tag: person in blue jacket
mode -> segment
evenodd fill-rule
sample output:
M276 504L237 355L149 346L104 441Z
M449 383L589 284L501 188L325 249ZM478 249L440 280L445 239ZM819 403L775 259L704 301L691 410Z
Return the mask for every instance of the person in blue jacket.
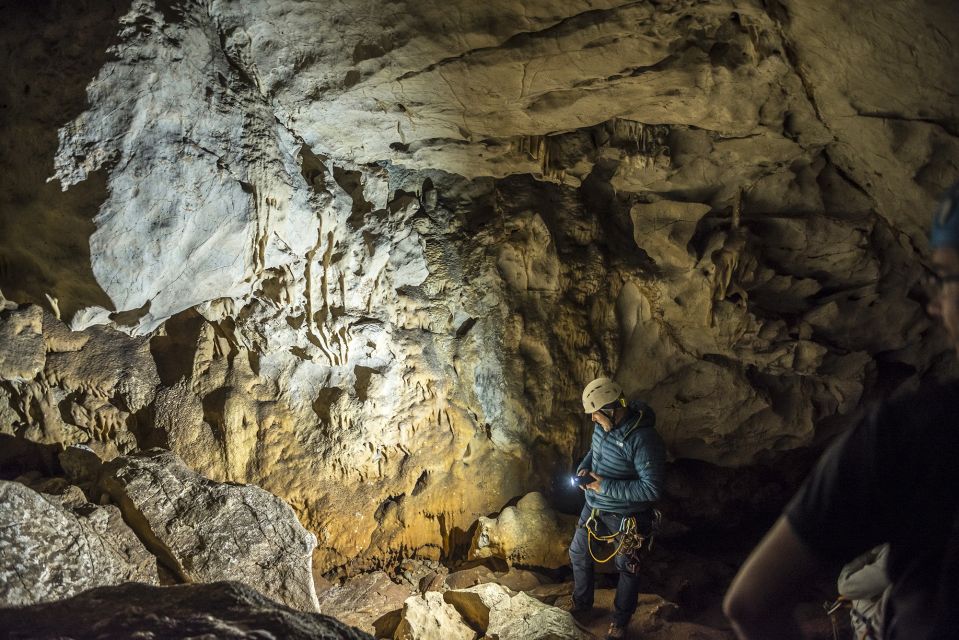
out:
M662 492L667 449L655 428L655 414L647 404L637 400L627 403L621 387L609 378L598 378L586 386L582 397L584 409L593 421L592 446L578 467L577 476L584 478L585 504L569 551L574 577L573 612L579 614L589 612L593 605L595 561L609 560L608 542L620 550L614 555L619 577L614 604L614 613L607 639L619 640L626 637L628 623L636 608L639 589L639 571L636 542L650 535L654 517L654 505Z

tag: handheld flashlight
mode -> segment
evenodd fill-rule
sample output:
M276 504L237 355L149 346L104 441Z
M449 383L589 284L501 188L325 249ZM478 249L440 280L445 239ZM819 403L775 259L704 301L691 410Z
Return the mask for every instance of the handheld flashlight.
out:
M570 485L577 487L581 487L590 484L593 480L591 476L587 475L581 476L575 475L570 477Z

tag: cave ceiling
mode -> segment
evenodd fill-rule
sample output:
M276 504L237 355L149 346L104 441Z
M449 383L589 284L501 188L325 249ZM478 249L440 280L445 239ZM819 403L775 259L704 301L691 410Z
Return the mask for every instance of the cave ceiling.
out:
M933 331L916 284L926 251L924 224L939 192L959 177L959 82L954 71L959 15L952 1L815 3L796 0L636 2L577 1L397 2L254 0L3 4L10 21L0 35L8 60L3 96L0 288L8 300L0 329L9 348L0 360L0 432L44 444L96 443L106 458L156 444L173 449L194 469L216 479L254 483L285 498L319 540L317 563L324 570L397 552L441 557L475 520L567 470L586 445L578 391L597 375L609 374L653 406L672 455L736 468L821 442L854 420L868 400L946 373L945 340L919 340Z

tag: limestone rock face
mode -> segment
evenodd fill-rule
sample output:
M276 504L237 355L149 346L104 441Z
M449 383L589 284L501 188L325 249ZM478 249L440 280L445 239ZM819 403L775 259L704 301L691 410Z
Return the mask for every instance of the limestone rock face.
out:
M290 507L274 496L256 487L215 483L191 471L174 453L151 450L139 455L118 458L105 466L100 477L101 486L121 508L126 519L159 557L186 582L211 582L227 579L245 582L269 597L301 610L316 611L318 607L311 569L315 538L300 525Z
M65 600L26 607L0 609L0 625L10 637L44 640L84 638L96 640L125 637L151 637L177 639L212 637L234 640L250 640L266 638L288 638L292 640L372 640L372 636L324 615L299 611L267 598L248 586L238 582L219 582L211 584L180 585L168 587L156 587L134 583L93 589Z
M575 529L576 518L559 514L552 509L542 494L534 492L523 497L515 507L506 507L495 520L485 517L479 518L469 554L470 559L500 558L512 563L555 569L569 564L568 547Z
M116 506L97 506L87 503L78 490L59 496L40 493L20 483L0 480L0 600L4 607L28 605L59 600L70 597L92 588L132 581L158 585L156 560L124 523ZM0 625L9 632L13 627Z
M11 54L13 80L0 88L12 125L0 131L0 165L12 186L1 196L0 287L18 302L46 304L38 348L35 309L2 304L0 353L0 434L50 445L102 444L105 458L164 445L209 479L259 485L285 499L317 539L316 568L347 572L410 554L434 560L453 552L477 519L565 474L587 447L578 397L588 380L606 373L653 406L672 456L737 468L827 439L856 420L864 403L950 371L916 285L926 251L923 226L938 192L959 177L959 80L952 71L959 19L950 1L910 0L878 8L866 0L814 7L798 0L652 4L599 1L388 3L373 10L359 0L180 3L139 0L59 10L19 2L7 8L0 41Z

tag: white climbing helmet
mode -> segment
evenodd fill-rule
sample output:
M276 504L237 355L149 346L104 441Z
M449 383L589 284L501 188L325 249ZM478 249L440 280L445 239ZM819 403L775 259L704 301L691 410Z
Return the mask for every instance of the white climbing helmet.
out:
M601 377L588 384L584 390L582 396L582 400L585 413L592 414L607 405L615 402L623 397L623 391L622 387L612 380L605 377Z

